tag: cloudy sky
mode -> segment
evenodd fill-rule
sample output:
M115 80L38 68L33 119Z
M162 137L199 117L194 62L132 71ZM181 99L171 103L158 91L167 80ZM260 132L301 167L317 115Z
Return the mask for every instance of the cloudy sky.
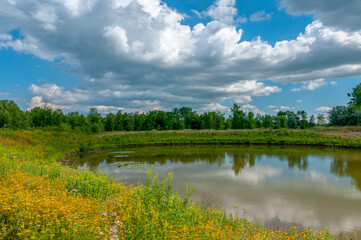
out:
M310 115L325 112L332 106L347 104L347 95L361 80L361 0L233 0L203 1L185 0L32 0L0 0L0 99L13 99L23 110L46 104L66 111L78 111L86 113L90 107L96 107L104 113L121 109L125 111L148 111L153 109L170 110L175 107L189 106L199 112L217 110L225 112L235 103L241 105L243 109L261 113L275 114L277 110L306 110Z

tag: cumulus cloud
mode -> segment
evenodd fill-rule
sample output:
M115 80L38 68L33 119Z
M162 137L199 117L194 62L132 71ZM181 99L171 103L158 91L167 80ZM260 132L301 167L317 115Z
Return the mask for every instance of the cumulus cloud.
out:
M240 104L246 104L252 101L252 100L251 96L243 95L245 96L240 96L235 98L234 101L235 103Z
M283 106L269 105L268 108L274 109L274 113L275 111L276 113L280 111L290 111L296 109L293 107L287 106Z
M29 111L34 108L37 107L42 107L40 108L48 107L52 109L58 109L65 110L70 109L70 106L57 105L52 103L46 102L44 102L42 96L33 96L29 104L29 108L27 110Z
M264 12L266 11L257 11L257 12L251 15L250 16L250 21L255 22L263 21L267 20L271 20L272 19L272 15L269 13Z
M212 104L208 104L200 110L203 112L207 112L212 111L224 113L230 113L230 107L225 106L218 103L210 103Z
M46 60L66 64L68 72L83 76L83 80L78 86L68 89L52 84L30 86L30 92L53 104L73 106L112 106L127 109L140 109L147 110L155 108L169 109L175 107L190 106L196 109L201 109L210 104L233 98L241 104L248 104L253 97L274 94L282 90L269 81L288 83L293 82L304 82L307 89L316 88L320 79L357 76L361 74L361 33L335 29L326 27L318 20L306 27L305 32L293 40L281 41L271 45L259 38L249 41L242 41L242 30L236 27L239 20L234 0L218 0L203 13L212 19L207 24L199 23L192 27L181 23L185 17L175 10L168 7L159 0L135 0L119 1L115 0L49 1L41 0L27 1L0 1L0 48L10 48L16 51L33 55ZM20 29L21 38L9 38L8 32L15 29Z
M217 0L214 4L209 7L204 13L204 15L208 16L215 20L227 23L231 23L234 21L235 17L237 14L237 8L235 8L235 0Z
M54 84L45 84L41 86L40 86L33 84L29 87L29 90L35 95L39 95L47 101L50 102L57 104L66 104L70 105L76 103L80 101L88 101L90 97L87 93L86 91L80 91L72 90L74 91L65 90L65 89Z
M325 25L333 27L337 27L341 29L356 30L361 30L361 4L359 0L342 0L344 1L334 0L282 0L280 7L285 8L287 12L295 15L308 14L314 14L315 18L321 20Z
M296 100L297 103L301 103L303 101L301 100Z
M326 113L332 110L332 108L330 107L322 106L320 107L315 109L316 112L325 113Z
M307 90L312 91L323 86L327 84L328 83L323 80L325 79L320 79L318 80L310 81L306 83L304 83L304 85L299 88L294 88L290 90L294 92L295 92L303 90Z
M259 109L256 106L248 104L244 104L246 105L242 105L241 108L243 111L248 112L252 112L256 114L266 115L264 114L267 114L263 111Z

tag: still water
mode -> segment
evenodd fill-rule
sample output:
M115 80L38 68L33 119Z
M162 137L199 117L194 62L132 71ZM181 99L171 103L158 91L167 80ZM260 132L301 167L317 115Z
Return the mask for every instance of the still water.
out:
M322 230L327 226L330 232L337 234L361 230L361 155L358 151L322 148L308 148L257 146L203 146L201 147L162 147L119 149L111 151L106 151L74 157L67 165L74 167L80 167L105 171L109 175L129 184L145 183L148 169L153 173L158 172L160 179L167 177L169 172L174 173L173 184L181 193L187 186L195 186L196 190L192 198L207 205L219 205L232 212L237 211L241 213L246 209L248 218L252 220L259 220L262 225L273 228L295 225Z

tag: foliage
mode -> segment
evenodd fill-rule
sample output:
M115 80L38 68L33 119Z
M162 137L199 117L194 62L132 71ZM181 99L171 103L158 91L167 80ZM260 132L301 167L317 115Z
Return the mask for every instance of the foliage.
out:
M0 128L6 127L12 129L27 129L30 127L29 114L21 111L14 101L4 100L0 100Z
M0 102L0 128L21 129L44 129L54 131L72 131L88 133L99 133L105 131L140 131L163 130L202 129L211 129L220 130L231 129L280 128L301 128L305 129L309 127L307 117L301 119L294 113L289 111L285 112L279 112L275 118L269 115L261 115L243 111L239 105L235 104L231 110L232 114L227 119L223 113L212 111L199 114L189 107L176 108L169 112L154 110L147 113L130 113L119 111L116 114L110 113L103 117L96 108L91 108L87 116L76 112L72 112L65 114L60 109L54 110L46 106L44 108L36 107L29 112L22 112L13 101L4 100ZM308 115L302 110L303 116Z
M361 83L354 88L353 88L352 92L347 94L347 95L350 99L348 106L356 110L360 110L361 106Z

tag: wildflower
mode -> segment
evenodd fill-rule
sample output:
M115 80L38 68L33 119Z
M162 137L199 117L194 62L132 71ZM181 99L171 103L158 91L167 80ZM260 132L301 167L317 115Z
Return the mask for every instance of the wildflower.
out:
M118 233L117 227L118 226L114 225L110 227L110 234L113 235Z
M121 221L117 220L114 222L116 225L120 225L119 226L123 224Z

